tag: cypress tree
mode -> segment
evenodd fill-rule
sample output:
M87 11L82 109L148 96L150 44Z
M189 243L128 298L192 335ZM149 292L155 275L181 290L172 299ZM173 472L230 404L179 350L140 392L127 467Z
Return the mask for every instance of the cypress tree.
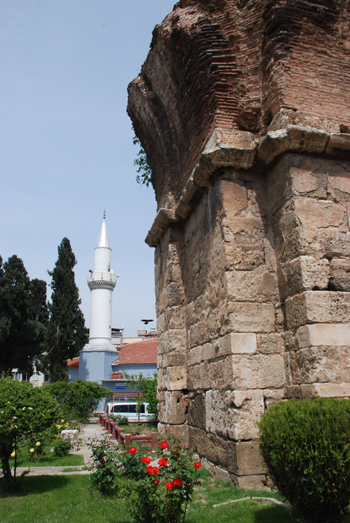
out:
M40 310L46 310L46 283L41 280L30 280L22 260L13 254L2 266L2 260L0 256L0 368L1 372L11 373L12 368L17 368L22 373L24 378L32 375L32 361L42 353L45 336L45 323L43 315L34 315L33 311L38 307L35 289L40 288Z
M52 278L51 286L52 290L51 301L49 305L49 311L50 315L48 327L48 357L50 376L52 382L67 379L68 375L66 360L77 356L85 344L88 340L84 317L80 307L81 301L79 298L79 292L75 282L75 277L73 269L77 262L74 254L72 251L70 241L64 237L58 248L58 258L53 271L47 271Z

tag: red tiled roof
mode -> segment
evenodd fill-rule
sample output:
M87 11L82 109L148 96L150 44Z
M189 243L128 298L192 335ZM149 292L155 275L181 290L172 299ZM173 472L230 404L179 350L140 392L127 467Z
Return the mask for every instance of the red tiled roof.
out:
M75 357L75 358L67 360L67 366L70 368L79 368L79 357Z
M157 336L149 339L139 342L120 347L120 352L119 359L111 365L136 364L157 364L157 353L158 341Z

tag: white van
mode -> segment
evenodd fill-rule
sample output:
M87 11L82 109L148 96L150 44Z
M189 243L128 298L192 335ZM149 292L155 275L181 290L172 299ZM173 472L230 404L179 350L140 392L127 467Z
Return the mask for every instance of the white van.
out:
M144 403L139 406L139 413L137 410L138 405L137 402L129 401L131 402L113 402L107 403L106 410L107 416L111 414L112 415L120 416L128 418L129 421L148 421L152 419L152 414L148 412L149 403Z

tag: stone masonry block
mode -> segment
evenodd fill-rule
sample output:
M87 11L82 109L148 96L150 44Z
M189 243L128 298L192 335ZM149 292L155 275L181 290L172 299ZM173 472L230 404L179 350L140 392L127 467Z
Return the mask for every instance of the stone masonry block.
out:
M232 376L231 389L252 389L279 388L285 385L285 376L284 359L282 355L278 354L273 354L269 355L239 356L232 356Z
M168 392L168 390L165 394L165 412L163 418L163 423L179 425L185 423L186 419L186 405L184 400L184 396L182 392L178 391Z
M295 359L290 358L292 376L293 380L293 384L322 383L339 383L350 382L350 347L320 347L312 347L301 349L295 353Z
M306 291L286 300L286 317L288 330L296 330L301 326L310 323L348 323L350 315L350 293L345 292L327 291Z
M302 237L309 243L314 241L320 229L327 227L338 227L343 224L345 213L345 207L340 204L325 200L319 200L311 198L297 198L294 203L296 215L301 224L302 232Z
M191 426L205 430L206 426L206 409L205 394L204 393L200 394L196 394L193 399L189 399L188 408L188 422L189 426Z
M266 474L267 470L259 449L259 445L257 441L247 441L245 442L232 442L228 451L228 471L238 476L244 476Z
M195 427L189 426L188 428L189 440L189 444L191 448L201 456L205 455L206 449L206 445L207 435L205 431Z
M183 329L176 329L178 330L172 329L174 330L169 330L161 334L158 339L158 354L165 354L170 353L174 351L185 350L187 345L187 340L186 331Z
M244 440L258 437L258 430L256 424L264 410L263 393L261 390L238 391L233 392L229 391L224 392L211 390L206 392L206 427L207 431L222 437L228 437L234 440Z
M254 270L248 271L237 270L239 271L226 271L225 276L226 276L228 297L231 301L246 302L268 302L274 299L277 299L277 285L276 278L274 274L266 271L263 266Z
M206 452L205 454L207 459L213 463L222 467L227 467L227 442L225 439L221 438L216 435L212 434L207 434L206 443Z
M256 333L231 333L218 340L219 348L219 355L231 354L239 354L252 353L256 352L257 344L256 337Z
M186 347L182 347L174 350L171 352L163 355L162 360L162 365L164 368L174 366L182 366L186 365L186 358L187 360L186 351Z
M168 386L168 390L173 390L171 391L178 390L187 389L187 371L186 367L182 366L175 366L169 368L169 374L170 382Z
M284 342L282 334L257 334L257 352L265 354L282 353L284 350Z
M229 315L229 323L232 330L236 332L244 332L267 333L275 331L275 310L273 304L261 303L255 303L231 303Z
M347 291L348 293L350 290L350 259L342 259L336 258L331 261L330 267L331 271L330 284L330 288L333 290Z
M286 297L299 293L305 290L310 290L317 288L318 290L327 289L329 281L329 261L325 259L318 260L312 256L299 256L286 265L284 270L286 278L286 285L284 286L283 293Z
M316 384L305 385L301 385L301 394L303 398L310 397L339 397L350 398L350 383L331 384L333 383L314 383Z
M350 346L350 323L346 324L322 324L306 325L299 328L296 333L296 339L297 339L299 348L304 348L314 346Z
M208 364L203 362L203 363L189 367L187 371L188 375L188 389L192 391L205 390L210 388L209 381Z

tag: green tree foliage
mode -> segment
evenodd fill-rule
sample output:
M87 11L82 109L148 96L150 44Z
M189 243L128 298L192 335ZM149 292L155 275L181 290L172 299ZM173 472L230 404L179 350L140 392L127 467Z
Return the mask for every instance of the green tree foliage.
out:
M90 382L79 379L75 383L70 383L63 381L52 383L45 386L46 390L58 401L61 406L64 413L69 416L76 416L82 420L86 420L97 407L100 400L105 397L111 394L110 390L103 387L95 382Z
M10 457L13 452L17 453L17 448L19 444L24 438L36 433L41 432L50 427L59 420L61 413L57 401L43 388L35 388L28 382L23 381L21 382L13 380L9 377L2 377L0 380L0 455L2 466L2 470L5 483L5 487L10 485L13 479L9 462Z
M134 165L137 166L137 173L136 179L137 183L148 186L153 184L152 171L150 166L148 160L146 153L142 147L139 139L134 134L133 144L140 146L139 152L137 153L137 157L134 161Z
M281 402L269 409L262 417L260 424L260 448L270 474L278 490L297 510L303 521L307 523L328 523L339 522L347 511L350 499L350 403L348 399L325 398L318 398L295 401Z
M138 375L129 375L125 373L125 377L130 381L126 384L131 388L136 388L142 393L138 399L138 404L149 403L148 410L152 415L154 422L158 421L158 413L157 406L158 408L157 393L157 373L154 373L153 377L146 377L141 373Z
M30 279L21 259L14 255L2 266L2 260L0 256L0 363L1 371L9 373L12 368L18 368L24 375L31 376L32 362L35 357L39 356L43 349L44 345L47 317L46 294L46 282L39 280L30 280Z
M53 270L48 272L52 279L51 287L52 291L51 302L49 306L50 317L49 319L47 341L48 339L48 355L47 359L49 363L50 377L52 382L67 379L68 375L66 360L77 356L88 339L83 313L80 309L81 300L79 298L79 292L75 282L75 277L73 269L77 262L74 254L71 248L70 241L64 237L58 248L58 259Z

